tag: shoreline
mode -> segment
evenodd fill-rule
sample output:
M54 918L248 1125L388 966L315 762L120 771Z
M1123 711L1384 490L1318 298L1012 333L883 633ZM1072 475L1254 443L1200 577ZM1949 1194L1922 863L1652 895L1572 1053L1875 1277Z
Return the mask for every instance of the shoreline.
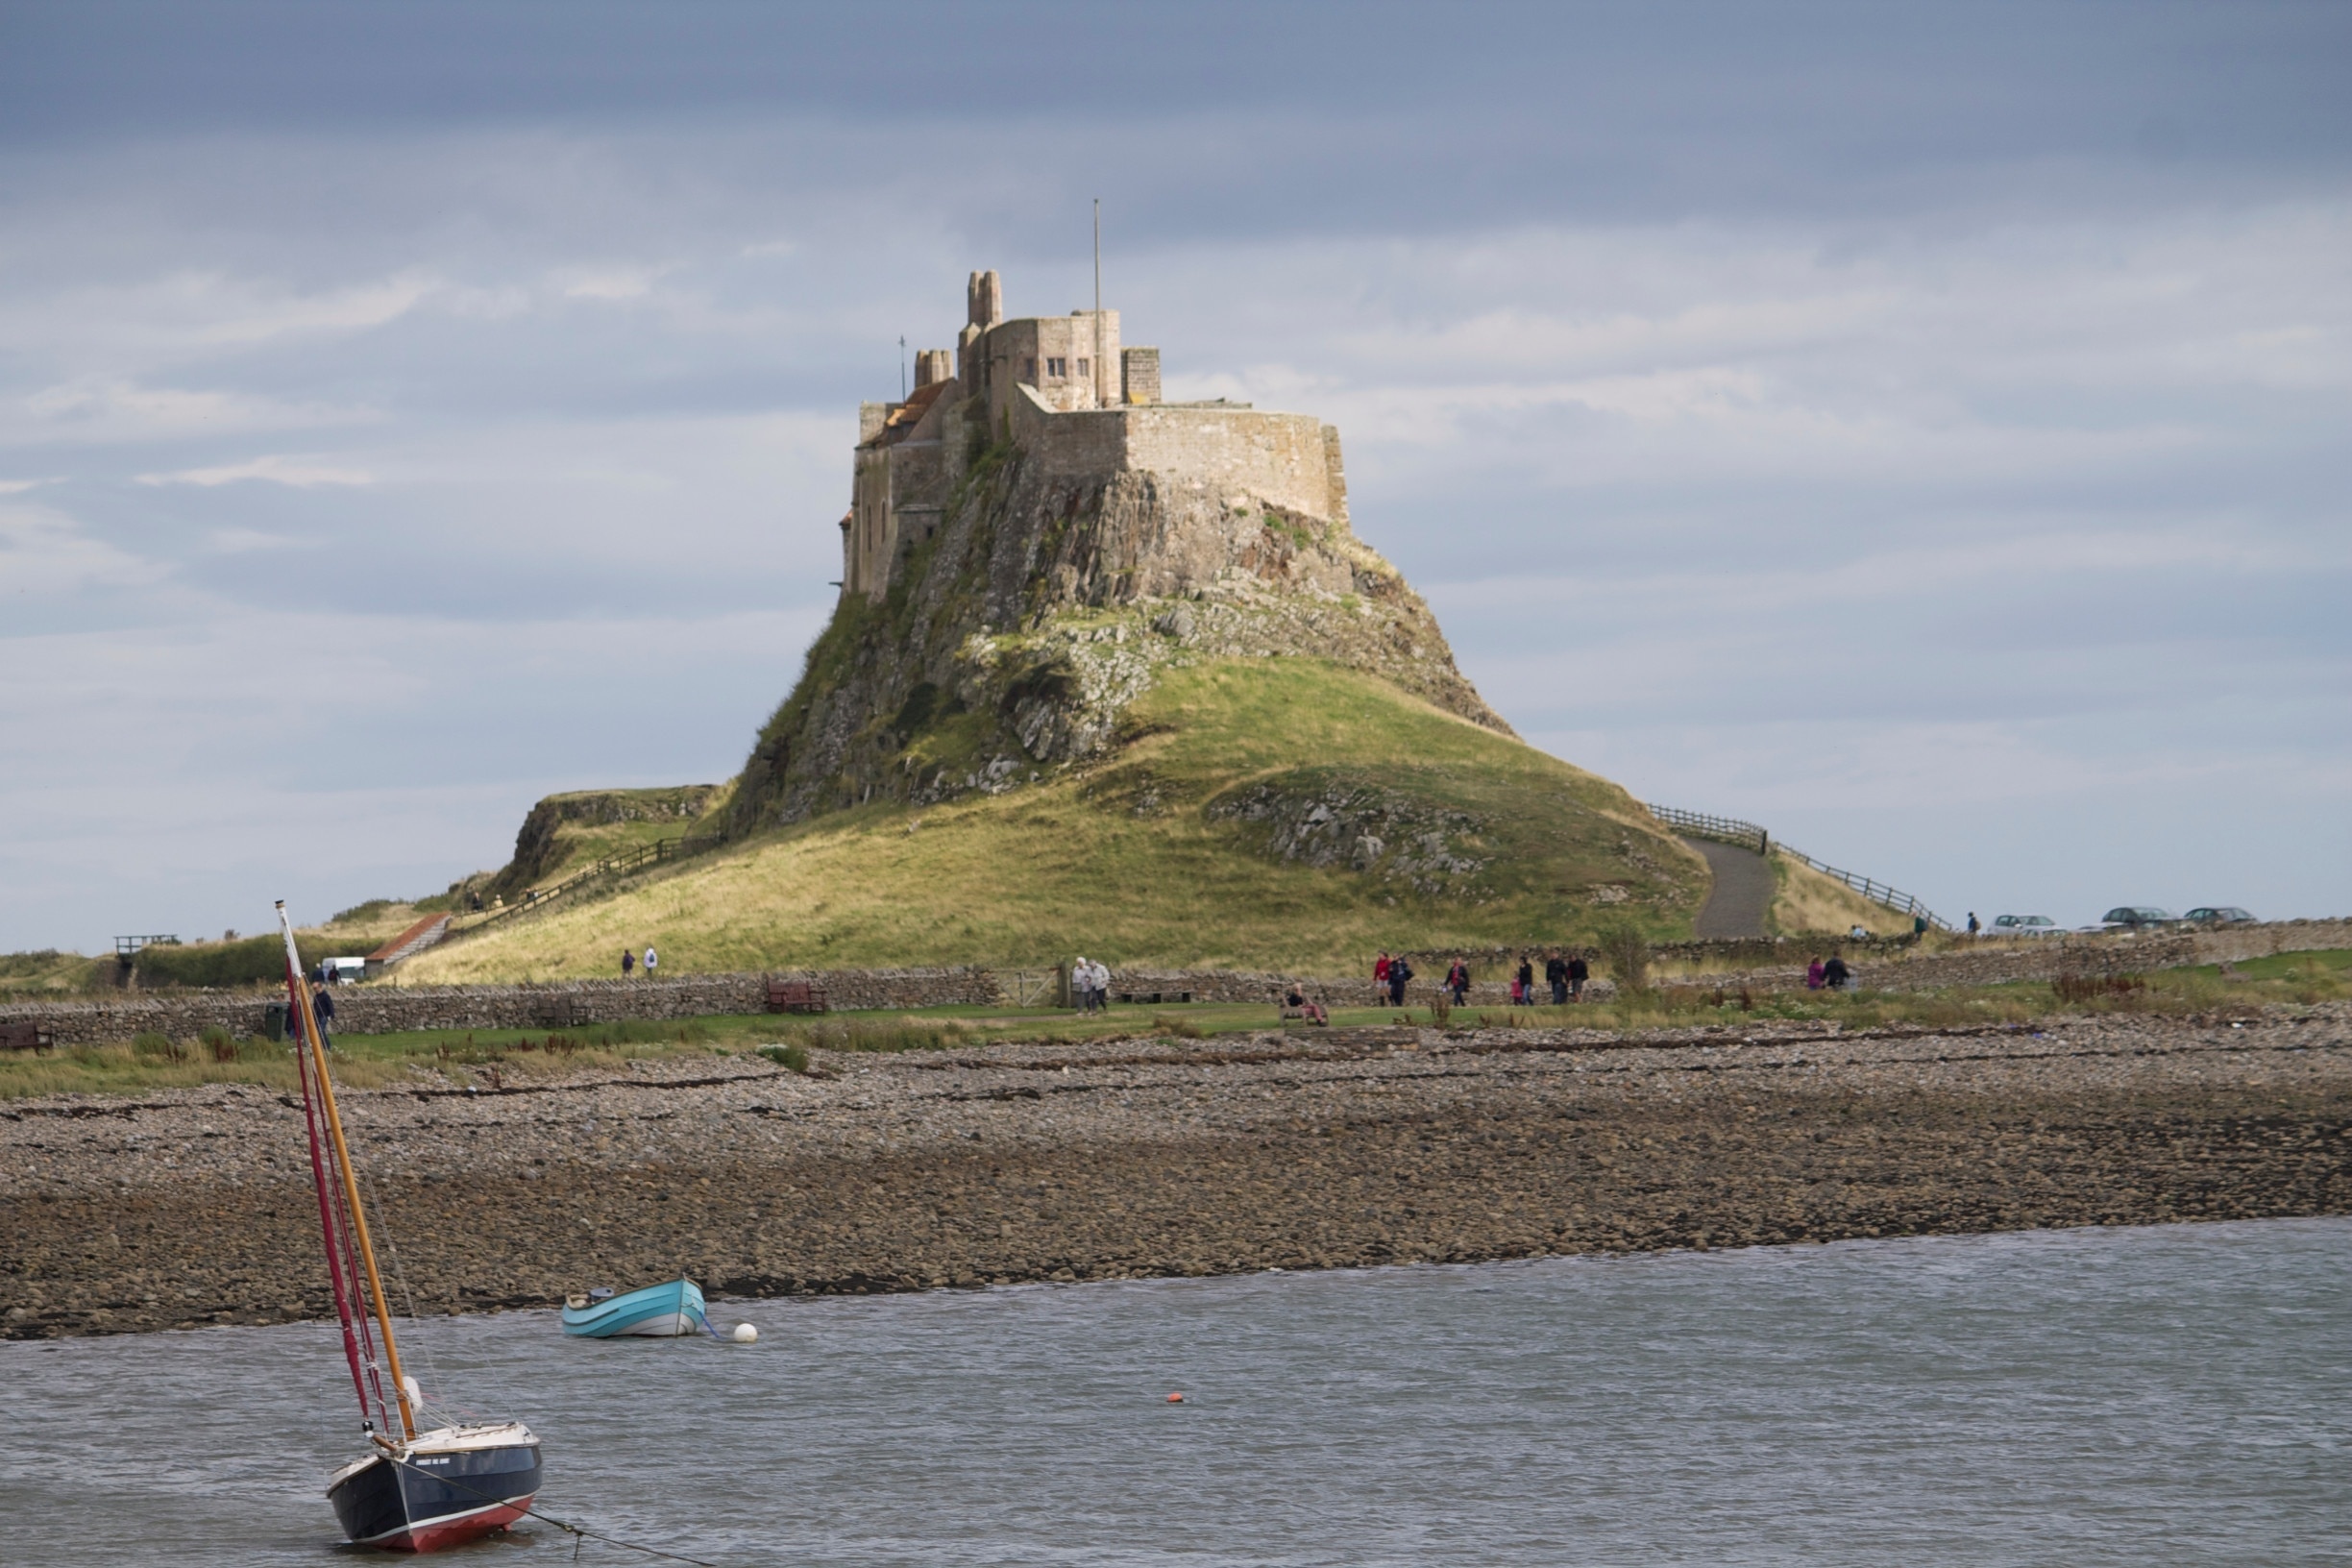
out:
M1811 1024L1676 1030L1632 1040L1563 1030L1361 1030L871 1054L816 1052L821 1075L804 1077L732 1058L484 1092L401 1089L348 1093L345 1114L395 1281L423 1314L556 1305L567 1290L693 1273L717 1297L893 1290L1744 1245L1881 1236L2352 1213L2352 1006L2333 1002L2233 1022L2112 1015L2013 1029L1843 1032ZM330 1316L298 1112L273 1091L211 1085L128 1100L19 1101L0 1113L0 1337L32 1338Z

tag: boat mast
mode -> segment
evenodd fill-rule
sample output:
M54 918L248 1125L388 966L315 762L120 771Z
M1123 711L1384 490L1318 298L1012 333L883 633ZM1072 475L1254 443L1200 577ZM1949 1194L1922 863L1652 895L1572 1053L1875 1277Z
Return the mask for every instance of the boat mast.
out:
M332 1147L336 1168L353 1225L353 1240L364 1268L373 1312L382 1339L404 1438L412 1440L416 1434L414 1417L395 1341L384 1294L354 1170L334 1097L317 1020L304 975L291 925L282 899L276 902L286 953L289 995L302 1026L299 1047L313 1069Z

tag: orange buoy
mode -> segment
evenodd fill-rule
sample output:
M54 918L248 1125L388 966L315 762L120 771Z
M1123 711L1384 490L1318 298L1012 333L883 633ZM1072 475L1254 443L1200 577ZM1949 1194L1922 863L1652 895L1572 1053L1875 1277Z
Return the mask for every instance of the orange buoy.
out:
M1166 1397L1166 1402L1173 1404L1185 1402L1185 1396L1180 1392L1171 1392Z

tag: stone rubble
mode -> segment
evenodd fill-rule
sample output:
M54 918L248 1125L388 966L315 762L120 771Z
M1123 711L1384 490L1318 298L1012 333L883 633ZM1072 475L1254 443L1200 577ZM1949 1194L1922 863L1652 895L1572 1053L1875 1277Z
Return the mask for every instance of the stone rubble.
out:
M1821 1240L1847 1237L2352 1212L2352 1007L2329 1005L2189 1021L2122 1015L1977 1032L1850 1032L1805 1023L1680 1029L1634 1040L1576 1030L1313 1030L1189 1041L1150 1038L878 1055L821 1053L806 1078L750 1057L678 1059L576 1078L349 1092L342 1101L401 1298L427 1312L547 1306L588 1285L628 1286L687 1270L719 1294L856 1291ZM287 1098L248 1085L124 1098L78 1096L0 1104L0 1335L28 1337L319 1316L329 1311L299 1112Z

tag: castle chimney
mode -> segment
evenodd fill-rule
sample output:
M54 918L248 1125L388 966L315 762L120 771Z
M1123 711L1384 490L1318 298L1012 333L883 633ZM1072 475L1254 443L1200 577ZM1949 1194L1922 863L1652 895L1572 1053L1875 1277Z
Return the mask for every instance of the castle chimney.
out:
M1000 324L1003 319L1001 282L996 270L971 272L968 283L968 322L985 331Z
M1161 400L1161 370L1160 352L1156 347L1139 347L1124 348L1121 355L1122 402L1130 405L1157 404Z
M919 388L952 379L951 351L941 349L918 350L915 370L915 385Z
M958 376L965 395L975 395L982 391L980 369L974 347L982 334L982 329L968 323L959 333L956 352Z

